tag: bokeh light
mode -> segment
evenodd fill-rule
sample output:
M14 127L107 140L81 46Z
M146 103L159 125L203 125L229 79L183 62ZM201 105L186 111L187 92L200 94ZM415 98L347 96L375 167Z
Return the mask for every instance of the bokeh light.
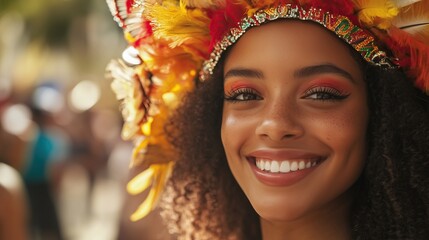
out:
M33 96L33 102L36 107L42 110L53 113L57 113L61 111L63 109L64 105L64 100L63 96L60 91L53 87L49 86L41 86L36 89Z
M122 152L127 155L121 157L121 164L116 166L115 174L120 167L124 178L106 175L111 152L120 141L121 117L117 109L117 102L110 88L110 81L103 77L107 63L113 58L119 58L127 44L121 30L113 20L105 1L79 0L41 0L37 1L15 0L0 0L0 162L4 161L20 170L21 174L28 174L30 166L34 166L44 186L51 187L47 190L50 194L29 192L26 196L28 203L41 196L52 196L52 201L44 201L42 208L28 205L28 216L38 220L28 222L28 239L69 239L73 240L96 239L117 239L122 201L125 192L124 187L128 170L128 160L131 159L132 145ZM129 64L137 64L136 49L130 49L127 53ZM53 205L59 213L46 214L50 211L39 211L47 205ZM0 178L12 178L5 173L0 173ZM36 145L42 146L40 150L34 151ZM43 159L43 161L34 162L33 159ZM27 176L25 181L32 181ZM42 212L40 216L35 215Z
M1 119L2 126L5 131L11 134L18 136L23 135L29 129L32 124L31 113L30 109L26 106L21 104L14 104L16 105L7 106L3 112Z
M71 106L74 110L82 112L90 109L99 101L101 93L100 89L98 85L91 81L86 81L86 80L78 83L73 89L70 94L69 98Z

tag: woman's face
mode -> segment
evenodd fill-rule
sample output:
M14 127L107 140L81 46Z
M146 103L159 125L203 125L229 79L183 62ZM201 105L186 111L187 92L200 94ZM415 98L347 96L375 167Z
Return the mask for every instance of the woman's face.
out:
M224 90L225 96L221 132L222 141L231 171L258 214L265 219L288 221L295 220L318 211L334 207L343 201L346 192L357 179L362 170L366 153L365 139L368 117L366 94L366 88L360 68L343 42L318 25L299 21L276 21L250 30L233 46L226 59L224 67Z

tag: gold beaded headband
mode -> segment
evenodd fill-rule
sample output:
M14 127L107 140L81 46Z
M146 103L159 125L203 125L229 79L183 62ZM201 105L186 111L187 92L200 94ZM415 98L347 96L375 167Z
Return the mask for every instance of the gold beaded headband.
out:
M398 66L394 64L391 58L387 57L386 53L380 50L376 44L374 39L370 34L353 24L351 20L344 16L332 14L324 10L311 7L307 10L295 4L280 4L278 6L260 10L248 17L243 18L237 27L231 29L229 33L223 37L221 41L217 42L210 56L210 59L204 62L201 74L201 80L203 81L213 74L213 71L225 50L232 45L249 29L267 22L279 19L297 19L307 21L312 21L321 24L327 29L333 32L360 53L365 60L371 64L385 68L393 68Z

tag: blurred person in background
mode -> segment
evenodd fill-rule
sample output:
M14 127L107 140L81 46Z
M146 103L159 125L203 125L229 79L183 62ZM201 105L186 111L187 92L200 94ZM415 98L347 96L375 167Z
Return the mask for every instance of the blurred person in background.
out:
M94 137L88 128L90 117L84 117L80 114L94 106L86 104L84 109L75 109L71 99L71 88L84 80L90 80L103 89L108 87L109 83L102 78L100 73L104 70L106 61L118 53L122 47L120 32L104 20L110 18L108 10L103 2L82 0L72 1L60 1L42 0L30 3L24 0L1 0L0 5L0 31L5 34L0 34L0 93L6 82L19 99L24 101L35 89L43 86L48 88L48 94L42 93L42 97L52 97L53 90L65 90L59 93L64 99L64 114L54 116L57 124L71 137L70 153L67 157L67 161L59 162L53 153L44 153L46 162L38 164L34 164L37 142L48 137L40 137L39 129L23 139L15 135L0 138L0 159L15 167L26 176L27 185L38 185L40 181L45 184L46 192L54 190L50 197L56 204L62 237L66 239L115 239L107 236L116 234L116 228L105 225L107 220L116 225L116 218L105 215L117 213L120 202L113 200L121 194L113 195L110 191L119 190L109 176L105 176L104 170L108 153L111 149L94 142ZM100 99L100 105L96 109L108 108L115 103L109 92ZM33 218L33 223L38 225L33 227L32 238L44 238L40 232L40 224L37 219ZM82 103L89 99L88 88L82 88L84 94L77 97ZM11 118L12 125L17 125L19 118ZM85 125L81 131L75 123L81 121L79 125ZM110 132L112 128L104 127L104 133ZM58 101L49 99L48 103L58 103ZM52 140L54 149L57 142ZM48 123L50 132L53 126ZM22 141L21 145L12 143ZM49 217L48 213L44 215L45 219ZM89 237L93 232L96 237ZM102 199L102 204L96 199Z
M23 160L24 158L24 154L26 146L26 142L19 138L19 137L9 133L0 128L0 161L9 165L18 171L22 170L24 164Z
M23 173L24 178L29 198L31 217L31 233L33 238L46 240L55 239L62 239L62 236L57 213L54 197L52 191L52 181L55 172L53 171L55 163L65 159L67 155L67 149L66 138L63 132L55 126L54 120L52 114L36 107L32 107L33 120L37 126L34 139L30 144L27 159L27 166Z
M19 172L23 169L25 162L24 164L25 151L27 146L27 142L21 137L10 132L10 129L4 129L7 127L3 125L7 122L4 120L5 116L5 112L14 104L14 99L13 101L11 96L10 98L6 98L2 100L0 98L0 116L2 119L2 124L0 124L0 161L7 164L15 169Z
M27 205L24 187L22 181L20 174L12 167L4 163L0 162L0 240L23 240L28 239L27 224Z
M0 115L2 118L2 124L0 124L0 240L7 240L11 239L16 240L23 240L28 239L28 205L25 189L22 178L19 172L22 168L24 163L24 154L27 142L18 136L7 131L10 129L5 129L4 122L4 114L14 101L10 98L6 98L0 101Z
M91 121L93 123L94 113L90 111L86 111L76 115L70 125L70 129L69 130L71 138L71 160L76 163L80 164L87 171L89 183L89 191L92 192L97 177L104 174L106 167L108 156L108 150L104 144L100 140L95 137L93 130L91 127Z
M23 163L24 155L26 144L26 142L21 139L17 136L10 134L5 131L1 129L0 132L0 161L9 165L15 169L19 171L23 168Z

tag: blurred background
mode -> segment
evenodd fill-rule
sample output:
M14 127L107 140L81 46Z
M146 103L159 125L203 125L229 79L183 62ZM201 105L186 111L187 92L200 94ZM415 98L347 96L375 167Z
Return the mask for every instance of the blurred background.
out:
M126 46L121 30L113 20L104 0L0 0L0 185L15 178L2 172L1 167L9 166L18 174L22 186L26 212L28 239L169 239L158 220L157 213L138 223L132 223L128 220L131 213L141 201L141 196L131 197L125 191L125 185L131 174L127 168L133 147L120 139L121 120L116 99L110 88L110 81L105 78L105 69L110 59L119 57ZM11 219L11 214L2 219ZM2 225L0 216L0 234Z

